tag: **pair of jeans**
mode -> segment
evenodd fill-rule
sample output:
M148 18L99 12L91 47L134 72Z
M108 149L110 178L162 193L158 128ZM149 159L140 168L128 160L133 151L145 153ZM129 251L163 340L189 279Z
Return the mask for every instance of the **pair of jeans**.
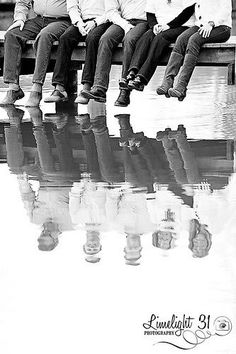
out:
M219 25L221 26L214 27L211 32L209 37L204 38L198 33L199 28L198 26L194 26L190 28L183 33L179 36L173 49L173 51L184 56L186 54L191 54L198 58L200 52L201 46L206 43L213 43L224 42L228 40L230 36L231 32L231 28L224 25Z
M106 91L108 89L109 81L109 76L111 68L112 60L112 56L115 49L123 39L123 56L122 77L126 77L128 73L128 69L130 65L131 58L132 58L135 47L136 42L140 37L147 29L147 22L142 20L130 20L129 22L134 26L126 35L123 29L119 26L113 23L102 36L100 40L98 51L97 62L94 82L94 86L102 88Z
M176 38L181 34L189 28L181 25L181 27L173 28L167 30L156 35L154 34L152 29L148 30L138 41L130 64L129 71L134 70L138 76L142 77L142 78L146 85L149 82L155 71L161 58L169 46L169 44L175 42Z
M205 38L198 32L199 28L198 26L194 26L186 31L178 38L175 46L172 53L176 53L184 58L182 68L179 75L177 84L175 85L175 89L184 96L186 94L186 90L191 77L195 67L197 63L201 48L203 44L211 42L224 42L230 37L231 29L227 26L218 26L212 29L210 33L209 37ZM177 74L180 67L179 67L175 74Z
M52 45L55 40L56 42L70 24L70 20L65 18L61 19L63 20L38 16L34 18L27 20L22 31L17 27L7 32L5 36L4 50L4 83L19 83L19 79L21 67L21 61L22 51L25 49L27 40L35 40L34 47L36 54L35 66L33 78L33 83L43 84L46 76L47 69L50 59Z
M85 64L83 69L82 80L82 84L86 83L93 84L96 65L98 47L100 38L110 25L110 23L105 23L96 27L89 32L87 36L83 36L79 30L77 26L71 25L60 38L59 43L57 54L57 58L54 70L52 81L53 85L59 84L65 86L67 85L68 78L68 74L71 60L72 53L74 49L80 41L86 41L86 51ZM86 20L86 22L90 20Z

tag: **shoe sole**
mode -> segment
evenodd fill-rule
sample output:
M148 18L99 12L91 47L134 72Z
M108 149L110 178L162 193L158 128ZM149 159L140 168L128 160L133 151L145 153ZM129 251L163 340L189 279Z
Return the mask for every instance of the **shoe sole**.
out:
M124 104L117 102L116 103L115 101L114 106L125 107L126 107L131 103Z
M44 103L53 103L64 102L68 101L68 98L63 98L65 99L61 98L57 100L58 99L55 99L45 98L44 101Z

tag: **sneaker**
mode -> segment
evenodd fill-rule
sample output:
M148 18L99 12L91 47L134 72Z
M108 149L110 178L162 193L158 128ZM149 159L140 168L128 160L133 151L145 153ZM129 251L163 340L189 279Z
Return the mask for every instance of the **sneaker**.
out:
M13 90L8 90L5 97L4 97L2 101L0 101L0 106L10 105L15 103L18 100L23 98L24 97L24 93L20 87L17 91Z
M128 86L129 88L134 89L138 91L143 91L144 89L144 85L141 80L139 76L136 76L134 80L129 81Z
M131 91L126 89L122 89L121 88L120 93L117 99L114 104L116 106L126 107L127 106L130 104L130 93Z
M104 89L97 87L95 87L90 90L91 91L84 89L80 92L84 95L83 96L89 99L93 99L98 102L106 102L106 93Z
M60 91L56 89L55 89L50 96L45 98L44 101L45 102L47 103L52 102L63 102L68 101L68 96L66 91Z
M25 107L38 107L40 103L40 102L42 99L42 93L40 92L35 91L31 91L30 94L29 98L25 105Z
M78 94L78 95L74 102L76 103L83 104L88 104L89 100L89 99L85 97L82 91Z
M122 89L127 89L128 87L128 80L124 78L121 78L119 82L119 88Z

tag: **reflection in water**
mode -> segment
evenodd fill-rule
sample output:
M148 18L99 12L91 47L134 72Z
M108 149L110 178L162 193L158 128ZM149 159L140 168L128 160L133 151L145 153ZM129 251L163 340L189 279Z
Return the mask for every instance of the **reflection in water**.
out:
M224 227L232 227L235 204L235 176L230 178L233 168L233 153L234 143L230 140L209 141L188 139L185 127L181 124L174 131L169 128L157 132L156 139L147 137L143 131L134 131L130 114L115 114L114 121L119 126L120 138L112 137L109 133L105 104L90 100L86 113L72 116L58 106L55 114L44 114L39 108L32 108L28 110L30 122L22 122L24 111L13 106L4 107L9 120L1 124L1 130L4 134L1 140L1 160L6 159L11 173L16 175L21 197L30 221L41 227L38 238L38 249L44 251L51 251L56 247L64 232L76 230L87 236L83 248L86 262L95 263L107 255L102 254L102 243L106 242L103 237L107 232L114 231L118 233L123 246L125 263L131 265L139 265L142 254L142 245L144 238L150 238L150 245L154 251L159 248L168 253L173 249L177 249L185 238L185 247L190 249L193 256L199 258L207 256L214 241L214 236Z

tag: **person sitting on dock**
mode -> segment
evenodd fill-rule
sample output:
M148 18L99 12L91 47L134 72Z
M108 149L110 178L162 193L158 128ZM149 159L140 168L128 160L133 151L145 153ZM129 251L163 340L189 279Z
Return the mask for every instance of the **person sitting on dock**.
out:
M34 45L36 53L36 58L33 79L33 84L28 101L25 105L26 107L38 106L42 98L42 88L45 78L50 58L51 50L53 42L59 39L59 38L70 24L70 20L66 6L66 0L47 0L49 1L34 0L33 7L36 17L27 20L32 4L32 0L17 0L14 13L14 22L8 29L5 36L4 51L4 74L3 79L5 83L9 85L6 95L0 103L0 105L6 105L13 104L18 100L24 97L24 93L20 87L19 80L21 65L21 55L26 45L27 40L35 40Z
M82 41L86 41L86 51L85 64L83 69L82 78L83 89L90 89L93 84L95 71L96 67L97 53L100 38L109 27L110 23L106 21L105 10L105 0L67 0L67 9L72 22L72 24L61 37L59 41L58 53L52 80L52 84L55 88L55 89L50 96L45 98L45 102L58 102L65 101L69 98L66 89L68 80L68 76L73 49ZM74 103L87 104L89 100L86 98L80 93Z

